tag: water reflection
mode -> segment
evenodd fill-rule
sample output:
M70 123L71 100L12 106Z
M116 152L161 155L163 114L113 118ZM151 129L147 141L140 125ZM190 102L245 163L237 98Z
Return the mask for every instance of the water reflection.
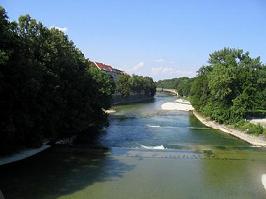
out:
M83 189L94 184L95 183L113 181L119 179L126 173L133 169L135 165L126 164L113 157L108 156L110 151L94 149L81 149L59 148L53 148L30 159L2 167L0 171L0 187L7 199L23 199L21 198L30 199L37 199L48 198L55 199L61 196L68 195Z

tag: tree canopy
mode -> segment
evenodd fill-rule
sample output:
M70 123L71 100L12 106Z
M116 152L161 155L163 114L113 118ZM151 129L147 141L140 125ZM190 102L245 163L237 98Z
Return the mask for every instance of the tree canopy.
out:
M261 62L259 57L255 58L251 58L248 52L245 52L240 49L235 49L225 48L210 54L209 65L202 67L198 72L197 76L192 83L190 93L191 100L194 107L213 119L221 123L234 124L243 124L243 120L251 116L261 115L265 115L266 107L266 72L265 74L266 69L265 65ZM248 131L251 132L262 133L263 131L262 127L257 127L254 125L248 124Z
M254 116L266 116L266 66L261 62L259 57L255 58L250 57L249 53L245 52L241 49L224 48L210 54L208 65L201 67L198 71L196 78L190 78L184 77L158 81L156 87L176 89L180 96L188 96L196 110L201 112L215 120L221 123L234 124L239 127L241 127L251 133L255 133L259 134L263 132L263 128L246 122L245 119Z
M156 92L156 86L151 77L146 77L134 75L132 77L128 75L120 75L116 83L116 91L120 93L121 93L121 95L125 97L130 95L130 93L134 93L141 94L141 93L147 96L154 96Z
M45 139L55 139L61 137L70 136L78 132L85 132L90 133L90 127L100 128L107 123L106 116L103 110L107 108L111 105L111 96L114 91L114 84L109 76L91 67L89 63L81 52L68 37L60 30L53 28L49 29L39 22L27 15L19 18L18 22L10 22L4 9L0 6L0 111L0 126L1 130L0 139L0 152L10 150L16 146L31 146L38 145Z

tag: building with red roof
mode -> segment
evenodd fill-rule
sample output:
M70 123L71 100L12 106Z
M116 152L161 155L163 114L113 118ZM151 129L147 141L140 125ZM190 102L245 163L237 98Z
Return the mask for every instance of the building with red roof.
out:
M97 62L93 62L98 69L102 71L107 73L108 74L115 80L117 80L117 79L119 75L122 75L127 74L125 72L114 68L111 66L103 63Z
M108 72L112 72L113 68L109 65L102 63L98 62L94 62L94 63L98 69Z

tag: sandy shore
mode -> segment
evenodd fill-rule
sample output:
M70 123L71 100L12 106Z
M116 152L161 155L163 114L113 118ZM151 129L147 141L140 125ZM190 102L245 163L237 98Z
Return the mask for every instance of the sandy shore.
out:
M224 125L218 123L214 121L208 119L204 117L200 114L194 110L193 113L203 124L214 129L217 129L229 134L230 134L251 144L257 146L262 146L266 147L266 139L262 136L256 136L247 134L239 130L234 129Z
M164 110L173 110L188 111L192 111L195 116L196 117L205 125L211 128L220 130L224 132L232 135L249 143L256 146L262 146L266 147L266 138L263 136L256 136L248 134L244 132L227 126L222 124L220 124L207 118L206 118L193 109L194 108L189 101L182 99L177 99L176 102L170 102L162 104L161 107ZM261 119L259 120L253 120L250 122L255 123L259 123L263 125L264 126L266 122L266 119Z
M109 114L117 112L113 109L107 109L109 110L104 110L104 112L108 114Z
M255 124L259 124L265 128L266 128L266 118L262 118L264 119L254 119L248 120L252 123Z
M186 111L190 111L194 110L194 109L191 104L187 101L182 99L177 99L176 102L168 102L161 105L161 109L164 110L173 110Z

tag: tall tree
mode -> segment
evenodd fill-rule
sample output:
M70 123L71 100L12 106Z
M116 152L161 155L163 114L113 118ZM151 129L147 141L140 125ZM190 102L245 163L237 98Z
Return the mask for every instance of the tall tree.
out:
M78 134L80 132L85 132L90 133L92 127L96 129L101 127L107 123L107 118L103 109L108 108L111 104L111 96L114 90L114 85L107 75L97 70L93 70L81 51L75 47L74 43L62 32L54 28L50 29L33 19L28 15L19 17L18 23L14 22L9 22L5 10L0 7L0 25L1 29L0 36L0 105L1 110L0 115L0 126L1 130L0 139L0 151L12 150L13 147L33 146L40 145L44 139L56 139L60 137L66 137Z

